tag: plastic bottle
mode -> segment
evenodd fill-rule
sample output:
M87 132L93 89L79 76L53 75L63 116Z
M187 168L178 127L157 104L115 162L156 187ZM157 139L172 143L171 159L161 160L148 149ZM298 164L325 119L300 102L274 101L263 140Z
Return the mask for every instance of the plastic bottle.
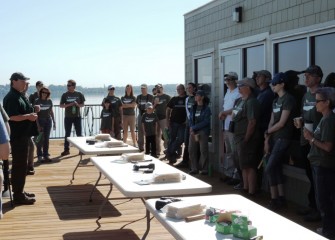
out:
M76 114L76 106L74 104L72 107L72 114Z

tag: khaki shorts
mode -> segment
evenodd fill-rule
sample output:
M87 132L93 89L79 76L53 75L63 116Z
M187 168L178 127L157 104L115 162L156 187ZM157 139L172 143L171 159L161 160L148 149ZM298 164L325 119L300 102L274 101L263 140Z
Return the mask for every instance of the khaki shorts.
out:
M135 115L123 115L123 124L124 130L127 130L129 126L131 132L134 131L135 131Z

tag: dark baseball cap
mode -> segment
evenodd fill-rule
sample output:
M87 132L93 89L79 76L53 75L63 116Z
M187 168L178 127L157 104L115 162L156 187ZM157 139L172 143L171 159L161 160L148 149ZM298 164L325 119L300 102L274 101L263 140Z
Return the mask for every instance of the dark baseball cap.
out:
M10 80L28 80L31 78L26 77L20 72L16 72L12 74L10 78Z
M282 83L287 83L287 76L282 72L280 72L278 73L274 76L272 80L268 81L270 83L273 85L274 85Z
M323 72L321 68L317 65L313 65L309 66L306 70L302 71L302 73L309 73L313 75L315 75L321 78L323 77Z

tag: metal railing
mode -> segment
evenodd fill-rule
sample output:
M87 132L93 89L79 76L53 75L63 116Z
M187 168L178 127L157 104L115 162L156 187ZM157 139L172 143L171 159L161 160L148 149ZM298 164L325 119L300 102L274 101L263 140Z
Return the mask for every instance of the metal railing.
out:
M102 106L98 104L88 104L80 109L81 113L82 123L82 132L83 136L93 136L100 133L100 128L101 120L100 116L102 108ZM58 105L54 105L53 108L56 125L56 130L50 132L50 139L55 139L64 138L65 134L64 121L64 114L65 110ZM76 136L75 133L74 127L72 127L72 136ZM139 109L135 108L135 116L137 117ZM135 121L135 130L137 134L137 121Z
M82 134L85 136L92 136L98 134L100 131L100 116L102 108L102 106L98 104L89 104L82 108L81 107L82 129ZM51 130L50 139L64 138L65 134L64 121L64 114L65 110L59 107L61 106L58 105L54 105L53 109L55 118L56 126L56 130L52 131ZM72 135L75 136L75 132L73 127L72 130Z

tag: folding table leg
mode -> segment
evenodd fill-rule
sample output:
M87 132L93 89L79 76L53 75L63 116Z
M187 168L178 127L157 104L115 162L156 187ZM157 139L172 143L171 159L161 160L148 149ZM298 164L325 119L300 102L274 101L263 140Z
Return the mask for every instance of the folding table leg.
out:
M72 181L73 183L75 173L80 164L81 163L83 154L80 152L80 159L73 172L72 176L72 180L70 181L72 185Z
M102 217L102 210L103 208L106 204L108 200L113 188L113 184L110 184L110 189L104 200L99 209L99 214L98 219L99 221Z
M151 219L150 216L150 212L146 207L146 216L147 224L147 228L142 238L142 240L145 240L150 230L150 223ZM142 201L145 206L145 199L141 198Z
M100 171L99 174L99 176L92 190L91 191L89 199L89 202L92 202L92 197L93 193L96 188L97 187L102 175Z

